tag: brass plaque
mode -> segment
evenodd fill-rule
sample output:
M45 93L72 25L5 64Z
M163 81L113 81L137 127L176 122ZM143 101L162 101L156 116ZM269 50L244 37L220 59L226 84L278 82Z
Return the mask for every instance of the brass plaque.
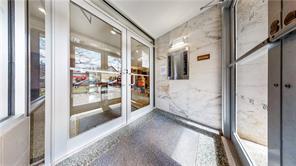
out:
M207 54L203 55L197 56L197 61L207 60L210 59L210 54Z

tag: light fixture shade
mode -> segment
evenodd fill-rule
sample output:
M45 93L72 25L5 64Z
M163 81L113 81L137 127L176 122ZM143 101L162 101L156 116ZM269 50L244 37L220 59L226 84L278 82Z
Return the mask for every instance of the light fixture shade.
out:
M113 30L111 30L110 33L114 35L118 34Z
M40 7L39 6L38 10L45 15L46 15L46 12L44 8Z
M175 49L185 47L187 44L187 37L185 36L181 36L183 37L180 37L176 39L171 41L169 45L171 49Z

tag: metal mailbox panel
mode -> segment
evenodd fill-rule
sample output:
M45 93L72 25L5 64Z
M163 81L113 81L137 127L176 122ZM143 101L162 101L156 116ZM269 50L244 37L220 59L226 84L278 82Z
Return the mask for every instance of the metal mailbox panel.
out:
M282 157L283 165L288 166L295 165L296 161L296 104L296 62L296 33L290 35L286 38L283 41L283 79L282 93L283 97L282 102L282 142Z
M268 60L268 156L269 166L280 166L281 156L281 101L279 100L281 97L281 47L280 42L274 44L275 46L271 49L269 50L268 55L269 53Z

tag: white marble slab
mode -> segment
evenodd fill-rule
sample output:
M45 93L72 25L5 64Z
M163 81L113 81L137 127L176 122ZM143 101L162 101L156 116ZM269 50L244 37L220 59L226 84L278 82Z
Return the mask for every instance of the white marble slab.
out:
M268 48L263 48L252 55L237 65L237 90L236 94L237 100L237 131L240 137L243 139L267 146L267 106L268 108L267 98L268 64L267 66L268 58ZM237 57L239 57L263 41L268 37L268 0L239 0L237 6Z
M163 110L176 114L206 125L217 129L221 129L221 47L221 11L219 7L214 7L195 17L188 21L184 24L167 33L156 40L156 107ZM187 36L190 51L189 70L189 80L168 80L166 75L161 74L161 69L167 66L167 57L169 49L169 42L183 36ZM211 55L210 60L201 61L197 61L197 55L209 54Z

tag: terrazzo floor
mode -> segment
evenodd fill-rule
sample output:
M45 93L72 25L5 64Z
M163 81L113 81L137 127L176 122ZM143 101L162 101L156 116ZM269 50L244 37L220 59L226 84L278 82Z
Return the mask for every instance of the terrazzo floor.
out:
M33 163L43 161L44 157L44 148L45 128L45 106L44 101L39 107L30 114L30 158L30 163Z
M178 166L182 165L187 166L224 166L228 165L225 152L223 146L220 135L219 135L202 130L184 123L176 117L158 110L155 110L150 113L108 136L57 164L60 166L80 165L101 166L173 166Z

